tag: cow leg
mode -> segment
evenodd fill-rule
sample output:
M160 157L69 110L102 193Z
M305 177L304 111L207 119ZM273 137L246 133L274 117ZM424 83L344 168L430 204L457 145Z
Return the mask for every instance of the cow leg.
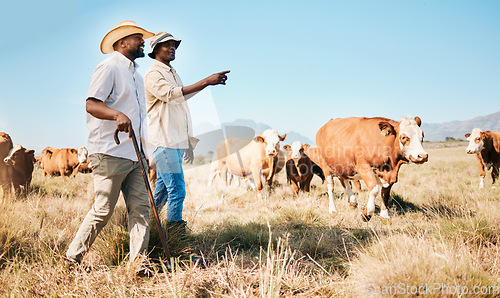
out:
M253 179L250 177L246 178L245 178L248 183L250 187L253 191L256 191L257 189L254 179Z
M292 185L293 191L294 189L295 194L298 194L299 190L299 187L297 182L295 178L294 177L290 177L290 181Z
M358 191L358 193L361 193L362 190L361 185L361 181L359 180L354 180L353 183L355 187Z
M480 154L477 154L478 168L479 166L480 181L479 188L484 188L484 179L486 175L485 166L483 160L480 156Z
M497 165L495 164L493 164L492 169L491 175L492 179L492 184L493 186L491 187L495 188L496 187L495 184L496 181L499 176L499 169Z
M304 191L306 192L310 192L310 183L312 179L312 175L311 174L310 178L306 179L306 181L304 183Z
M348 180L346 184L345 182L345 187L346 193L349 199L349 205L354 208L357 208L358 206L357 200L355 195L354 192L353 192L349 181Z
M329 210L330 214L333 214L333 212L337 212L337 210L334 201L333 192L334 186L333 182L333 178L331 174L330 174L326 176L328 193L329 199Z
M383 218L389 218L388 209L388 205L390 197L390 191L392 187L393 184L389 184L388 186L383 185L385 186L382 189L381 193L382 201L382 205L380 213L380 216Z
M226 165L223 165L221 169L220 170L220 176L222 180L226 187L227 185L228 187L227 179L228 173L228 169Z
M256 186L256 190L258 193L258 198L262 200L263 196L262 192L264 192L264 196L265 198L265 193L267 189L264 189L264 191L262 191L263 189L263 185L261 177L262 175L260 170L252 169L252 175L254 179L254 182Z
M218 170L216 170L209 174L208 183L208 187L212 187L211 186L215 178L219 173L220 175L220 171Z
M371 169L371 168L366 169L365 167L361 168L358 168L357 171L361 177L368 187L369 193L367 205L363 212L362 217L364 221L369 221L374 213L375 209L375 199L382 187L379 185L379 181Z

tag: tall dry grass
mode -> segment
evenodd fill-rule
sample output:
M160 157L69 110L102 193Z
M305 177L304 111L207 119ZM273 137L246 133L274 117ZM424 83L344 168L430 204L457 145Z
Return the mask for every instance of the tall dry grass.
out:
M205 268L182 258L175 259L170 270L154 262L155 275L148 279L139 279L127 262L128 244L126 209L121 200L110 222L100 235L82 263L92 271L69 270L62 258L68 245L92 203L93 196L91 175L78 174L75 179L67 179L43 177L39 171L35 171L32 190L26 198L0 197L0 292L4 296L85 296L152 297L219 296L252 297L300 296L305 297L404 295L413 296L415 291L423 291L430 296L453 295L467 288L472 296L482 296L481 290L493 294L500 282L500 260L498 248L500 233L500 195L498 189L491 188L491 178L486 178L486 189L478 189L479 181L475 157L465 154L465 146L428 149L430 161L422 165L406 165L402 167L398 183L392 188L390 208L391 220L375 217L368 223L361 221L360 214L367 200L367 192L358 194L359 209L350 209L337 181L335 191L339 212L333 216L328 215L328 198L325 185L315 176L311 193L295 196L283 173L279 174L269 200L259 200L247 186L224 186L219 182L211 188L207 187L208 165L185 167L188 190L184 212L193 240L189 251L204 258ZM152 234L150 249L152 258L161 257L160 243L151 220Z

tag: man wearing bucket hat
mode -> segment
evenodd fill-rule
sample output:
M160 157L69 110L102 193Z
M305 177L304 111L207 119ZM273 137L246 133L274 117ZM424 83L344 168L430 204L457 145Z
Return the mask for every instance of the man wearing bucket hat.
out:
M198 140L193 138L192 125L189 110L186 101L196 93L211 85L225 85L229 71L218 72L189 86L184 86L179 76L170 63L175 59L175 52L182 40L173 37L169 32L158 32L151 38L151 52L147 55L154 59L150 68L145 71L145 86L147 113L149 120L148 129L149 141L157 147L152 155L156 165L157 173L156 188L154 194L155 205L159 211L166 204L167 206L167 230L171 236L172 229L185 230L186 223L182 217L183 204L186 193L185 184L182 168L183 154L186 161L192 161L193 155L192 151Z
M130 262L140 254L146 253L149 240L149 226L148 221L150 206L138 159L130 136L133 128L139 140L146 138L147 126L143 80L137 69L136 58L144 57L144 40L153 36L154 34L141 28L132 21L126 21L118 24L106 34L101 43L101 53L112 55L100 63L93 72L86 101L87 125L89 130L88 149L93 170L95 198L93 206L87 214L66 253L66 258L74 264L79 264L99 233L111 217L121 191L124 197L128 213L128 227L130 239ZM120 131L122 142L117 146L113 137L116 130Z

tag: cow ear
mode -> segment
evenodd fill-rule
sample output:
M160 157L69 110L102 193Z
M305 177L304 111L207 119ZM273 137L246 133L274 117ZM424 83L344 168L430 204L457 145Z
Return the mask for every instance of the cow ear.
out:
M386 122L380 122L379 125L380 130L382 135L387 136L390 134L396 135L395 134L395 130L393 126L390 123Z
M468 141L471 134L470 133L466 133L465 136Z
M306 150L311 147L310 146L309 144L304 144L303 147L304 150Z
M289 145L285 145L284 144L283 149L287 151L291 151L291 146Z
M287 135L288 134L285 134L279 137L280 139L280 141L284 141Z
M253 141L258 142L262 142L262 143L264 142L264 138L261 136L257 136L253 138Z
M418 126L420 127L422 122L420 118L417 116L414 118Z

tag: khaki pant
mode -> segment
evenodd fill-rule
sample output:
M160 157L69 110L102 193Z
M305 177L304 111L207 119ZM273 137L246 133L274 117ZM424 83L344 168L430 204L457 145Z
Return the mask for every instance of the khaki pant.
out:
M71 243L66 254L67 258L76 262L80 262L83 256L90 248L99 233L107 223L111 217L119 196L120 191L122 190L128 213L128 228L130 239L130 261L134 260L139 253L147 253L149 238L149 226L148 222L150 206L146 189L139 163L127 159L115 157L103 154L94 154L89 157L92 164L93 171L95 198L95 202L82 223L74 239Z

